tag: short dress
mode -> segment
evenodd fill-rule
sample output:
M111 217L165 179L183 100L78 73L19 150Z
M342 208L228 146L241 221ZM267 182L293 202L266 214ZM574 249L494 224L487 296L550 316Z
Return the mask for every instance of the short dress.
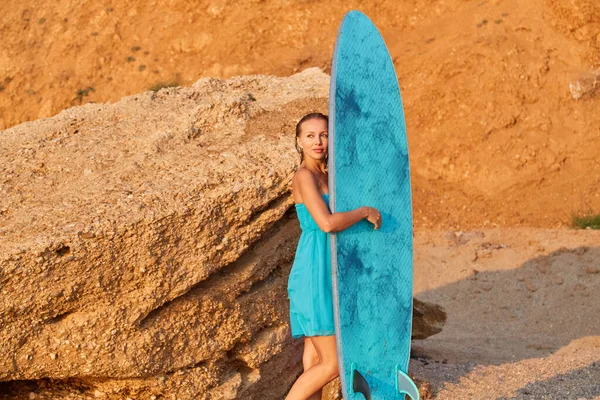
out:
M294 260L288 281L288 298L290 302L290 322L292 338L297 339L303 336L323 336L335 334L333 311L330 247L330 235L320 229L304 204L295 204L296 209L302 232L299 239ZM324 200L328 205L328 194L323 194Z

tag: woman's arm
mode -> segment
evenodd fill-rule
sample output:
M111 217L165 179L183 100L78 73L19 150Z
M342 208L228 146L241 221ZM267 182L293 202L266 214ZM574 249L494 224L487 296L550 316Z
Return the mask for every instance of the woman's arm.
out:
M363 219L368 218L368 207L362 206L356 209L344 212L337 212L330 214L330 223L328 233L334 232L338 232L344 230L358 222Z
M314 177L310 171L303 169L297 172L295 178L300 195L307 209L321 230L328 233L341 231L353 225L363 219L369 217L369 207L363 206L353 210L345 212L330 213L328 208L319 191L317 183Z

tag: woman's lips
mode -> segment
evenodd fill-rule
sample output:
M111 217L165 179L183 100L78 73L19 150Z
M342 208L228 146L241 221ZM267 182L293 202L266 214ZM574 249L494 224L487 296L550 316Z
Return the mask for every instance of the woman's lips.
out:
M315 149L312 151L318 152L316 153L320 153L324 151L323 149Z

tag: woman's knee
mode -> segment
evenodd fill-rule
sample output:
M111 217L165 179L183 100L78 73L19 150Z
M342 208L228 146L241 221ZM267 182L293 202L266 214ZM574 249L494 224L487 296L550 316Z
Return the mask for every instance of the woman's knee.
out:
M303 355L302 362L303 360L303 366L305 371L313 366L319 362L319 359L316 353L311 353L306 351Z
M303 363L304 371L310 368L319 362L319 357L317 352L315 348L308 338L305 343L303 355L302 359Z
M335 337L331 336L327 336L323 337L315 337L313 341L315 348L319 348L320 362L324 368L324 372L331 380L340 375L339 374L338 368L337 351L335 341Z
M325 364L326 372L327 376L331 379L330 380L337 378L339 376L339 372L337 360Z

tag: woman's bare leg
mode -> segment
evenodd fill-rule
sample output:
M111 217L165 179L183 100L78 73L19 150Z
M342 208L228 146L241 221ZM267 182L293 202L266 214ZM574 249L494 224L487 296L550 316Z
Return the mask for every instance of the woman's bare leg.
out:
M319 357L319 361L315 364L303 372L303 373L296 381L290 390L285 400L307 400L312 395L323 388L327 383L339 376L337 359L335 335L328 336L315 336L310 339Z
M302 359L303 363L304 371L306 371L313 366L319 362L319 357L315 347L313 345L310 337L305 337L304 344L304 350ZM322 389L320 389L306 400L321 400L322 396Z

